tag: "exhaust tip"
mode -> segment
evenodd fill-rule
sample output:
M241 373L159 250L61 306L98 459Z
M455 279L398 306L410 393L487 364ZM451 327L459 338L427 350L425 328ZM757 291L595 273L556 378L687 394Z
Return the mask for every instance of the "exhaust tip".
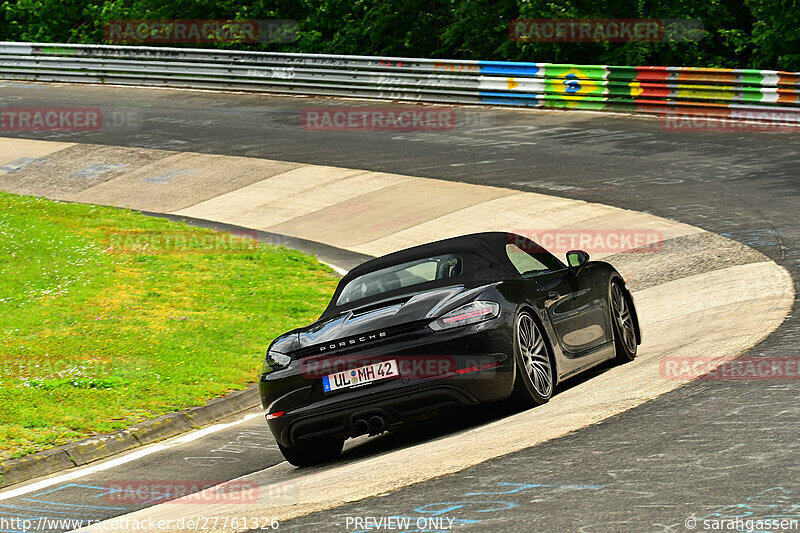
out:
M359 419L354 422L354 429L360 434L368 432L370 428L369 423L364 419Z
M375 415L370 418L369 422L369 426L371 430L376 432L380 432L385 430L387 426L386 420L382 416Z

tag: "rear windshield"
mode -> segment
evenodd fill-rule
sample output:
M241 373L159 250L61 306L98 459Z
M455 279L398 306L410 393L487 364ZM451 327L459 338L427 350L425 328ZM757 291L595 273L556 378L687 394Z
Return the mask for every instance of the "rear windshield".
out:
M388 267L356 277L344 287L337 301L337 306L342 305L398 289L434 281L459 277L463 272L463 261L461 255L451 254L444 254L411 261Z

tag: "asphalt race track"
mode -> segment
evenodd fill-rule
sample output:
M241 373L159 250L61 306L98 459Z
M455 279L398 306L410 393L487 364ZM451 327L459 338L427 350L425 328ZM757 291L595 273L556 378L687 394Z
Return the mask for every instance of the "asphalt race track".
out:
M668 131L658 119L581 113L458 108L458 126L448 132L308 132L301 127L300 114L304 107L369 105L362 102L157 90L11 84L0 86L1 107L58 107L91 105L127 113L129 123L98 132L45 134L1 132L3 136L240 156L344 167L503 187L589 201L650 213L717 233L756 249L791 272L797 294L800 197L800 134L780 132ZM479 531L689 531L688 518L705 519L800 519L800 429L797 381L755 380L698 380L623 413L560 438L450 474L324 512L281 522L280 531L367 531L366 518L410 517L410 530L450 528ZM137 461L0 502L3 512L40 512L44 501L47 510L85 504L92 491L113 479L187 479L226 480L269 468L284 476L287 469L259 416L199 439L169 447ZM342 464L496 420L496 413L481 411L413 435L392 435L349 443ZM744 356L797 356L800 322L793 313L778 330ZM186 458L201 458L225 446L236 461L201 464ZM106 501L90 511L103 518L135 510L137 506L114 510Z

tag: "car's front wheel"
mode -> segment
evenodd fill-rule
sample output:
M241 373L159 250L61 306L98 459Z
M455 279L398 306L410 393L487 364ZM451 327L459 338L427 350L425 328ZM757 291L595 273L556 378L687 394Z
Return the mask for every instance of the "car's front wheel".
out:
M515 321L514 336L514 348L517 371L511 400L517 408L527 408L547 403L553 394L555 370L547 346L547 342L533 316L527 310L519 313Z
M343 447L344 439L336 438L327 438L319 439L291 447L285 447L279 443L279 448L284 457L290 464L300 467L310 466L336 459L341 454Z

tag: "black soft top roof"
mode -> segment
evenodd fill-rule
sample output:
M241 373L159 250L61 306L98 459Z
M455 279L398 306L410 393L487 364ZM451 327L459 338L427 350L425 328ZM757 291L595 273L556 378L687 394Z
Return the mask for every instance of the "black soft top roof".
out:
M450 238L421 245L391 253L387 255L367 261L349 271L340 281L328 307L323 314L323 317L341 309L364 306L377 298L369 298L353 303L340 306L335 305L343 288L352 280L364 274L395 265L440 254L455 253L466 255L465 275L460 279L466 281L477 279L498 280L519 276L505 253L505 245L514 241L517 235L505 232L484 232ZM453 284L453 279L438 281L424 284L431 287L435 284ZM387 294L378 295L384 299Z
M499 260L497 265L507 273L513 273L509 263L505 261L504 248L507 243L514 242L515 234L504 232L483 232L445 239L416 246L388 254L365 262L349 271L341 281L345 282L362 275L383 268L435 255L454 252L473 252L486 258Z

